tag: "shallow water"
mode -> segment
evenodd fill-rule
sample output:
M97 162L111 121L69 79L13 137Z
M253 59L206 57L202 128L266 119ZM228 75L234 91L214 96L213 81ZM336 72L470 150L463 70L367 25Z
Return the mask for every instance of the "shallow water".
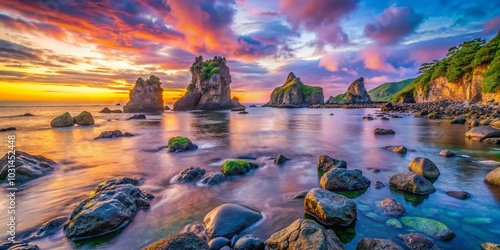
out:
M117 232L97 239L74 242L65 238L62 232L34 242L43 249L93 248L106 249L139 249L165 237L178 233L186 224L200 222L208 211L221 204L231 202L243 204L262 211L267 219L249 232L265 240L273 233L285 227L298 218L305 218L302 200L290 201L292 194L319 186L319 177L316 168L317 156L324 154L348 161L348 169L361 169L366 177L372 181L378 180L387 185L390 175L407 170L408 161L418 156L429 157L440 169L441 175L434 185L438 191L426 197L406 196L387 187L379 190L372 188L355 198L356 203L367 205L374 209L376 202L391 196L404 205L407 211L406 216L418 216L436 219L446 224L458 236L450 242L436 242L445 249L478 249L480 243L487 241L499 243L500 233L500 188L491 187L483 182L484 176L500 162L500 147L465 139L466 126L449 124L447 120L430 120L405 116L400 119L365 121L360 117L375 113L377 109L294 109L248 108L249 114L241 115L236 112L166 112L160 115L147 115L147 120L125 120L130 114L98 114L103 107L115 108L111 104L75 105L44 103L0 103L0 128L12 126L18 128L15 132L17 149L33 154L43 155L58 162L58 168L50 175L24 184L17 194L18 233L58 216L69 216L74 207L100 182L113 177L128 176L146 177L146 183L140 188L156 196L148 210L141 210L128 226ZM247 176L236 178L217 187L200 187L193 185L169 184L171 178L184 168L191 166L203 167L207 172L218 171L223 161L236 158L250 158L262 167ZM358 209L358 221L350 228L334 229L346 244L346 249L353 249L362 237L392 238L397 240L397 234L411 232L409 228L398 229L386 227L385 223L372 220ZM96 126L50 129L50 119L66 111L75 115L84 110L91 112L96 122ZM166 145L169 138L178 135L187 136L200 147L197 151L182 153L168 153L164 150L154 152L158 148ZM116 129L133 133L136 137L92 141L102 131ZM443 193L449 190L463 190L471 193L474 197L464 201L449 197ZM411 150L404 157L382 148L389 145L404 145ZM484 217L494 219L491 223L483 225L467 224L467 217ZM372 133L377 126L396 130L396 135L376 136ZM7 199L0 199L0 221L7 221ZM281 166L274 165L272 158L281 153L292 159ZM437 154L443 149L449 149L464 157L444 158ZM7 150L7 136L10 132L0 133L6 147L0 147L2 156ZM32 113L35 117L14 117L27 112ZM382 170L372 173L373 168Z

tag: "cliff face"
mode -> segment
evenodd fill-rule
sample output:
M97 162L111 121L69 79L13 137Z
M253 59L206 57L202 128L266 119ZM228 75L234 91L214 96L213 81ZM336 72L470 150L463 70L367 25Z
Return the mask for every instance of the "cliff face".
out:
M298 78L291 72L290 72L285 82L282 86L275 89L274 90L271 95L270 100L264 107L277 107L286 108L301 107L310 105L315 104L324 104L324 100L323 91L321 87L311 86L306 85Z
M328 104L339 103L371 103L371 99L369 95L364 86L364 78L360 77L350 84L346 92L346 93L339 95L335 97L330 97L327 102Z
M236 98L231 99L231 93L230 86L231 80L230 71L226 63L226 59L221 57L215 57L211 60L204 61L201 56L196 58L190 69L192 76L191 83L188 85L186 94L184 96L174 103L173 110L220 110L229 109L242 106Z
M123 108L124 113L146 112L163 112L164 107L163 104L163 97L162 95L163 91L160 80L157 76L151 75L149 79L145 80L141 78L138 79L134 87L130 92L129 96L130 100Z
M489 68L483 65L474 68L472 72L472 79L467 79L462 77L456 82L449 82L446 77L439 77L429 82L429 90L426 94L422 89L418 89L414 95L415 101L419 103L424 102L451 101L456 102L461 102L465 101L472 102L487 102L491 101L500 102L500 92L492 93L483 93L482 90L483 74Z

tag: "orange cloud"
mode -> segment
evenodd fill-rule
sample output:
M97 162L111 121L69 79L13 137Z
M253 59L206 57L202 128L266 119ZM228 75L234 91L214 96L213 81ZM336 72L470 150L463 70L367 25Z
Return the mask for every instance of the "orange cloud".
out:
M361 56L362 60L363 59L364 64L367 69L384 71L389 72L393 72L393 73L397 71L393 66L385 61L385 56L387 56L386 53L375 47L369 46L368 46L362 51Z

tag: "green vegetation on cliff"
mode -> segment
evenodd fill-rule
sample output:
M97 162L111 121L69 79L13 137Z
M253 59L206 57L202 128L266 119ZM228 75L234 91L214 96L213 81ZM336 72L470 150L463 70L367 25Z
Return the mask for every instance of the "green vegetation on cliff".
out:
M224 57L220 57L216 56L212 59L211 59L204 61L202 56L198 56L200 57L196 57L195 61L190 68L191 73L193 73L198 70L202 72L201 73L200 77L202 82L207 80L211 78L214 74L219 73L221 70L221 66L225 64L226 63L226 59Z
M419 76L413 80L413 82L396 94L393 99L394 103L398 101L402 95L410 93L414 94L419 90L426 94L430 88L429 83L439 77L446 77L449 82L457 82L461 79L471 80L474 68L480 66L489 66L483 75L482 92L493 92L500 91L500 31L494 38L487 43L484 39L477 38L463 43L458 46L450 48L445 58L428 63L422 64L419 71Z
M372 101L379 102L386 102L391 101L396 93L397 93L410 84L413 80L414 79L408 79L397 82L388 82L381 85L369 91L368 92Z

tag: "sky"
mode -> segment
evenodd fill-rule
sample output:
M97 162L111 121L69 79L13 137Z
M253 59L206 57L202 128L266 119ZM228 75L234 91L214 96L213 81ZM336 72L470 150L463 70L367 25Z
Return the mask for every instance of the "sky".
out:
M370 90L382 83L416 77L420 64L445 57L448 48L478 37L490 40L500 29L500 10L497 1L485 0L467 1L455 0L271 0L93 0L5 0L0 2L0 100L66 100L127 102L130 90L138 77L146 78L153 74L161 78L165 102L170 103L182 96L190 80L189 68L197 55L210 58L216 55L226 57L232 74L231 93L245 103L263 103L268 101L272 89L282 85L289 72L294 72L305 84L323 87L325 98L343 93L351 82L360 77L365 77L365 87Z

